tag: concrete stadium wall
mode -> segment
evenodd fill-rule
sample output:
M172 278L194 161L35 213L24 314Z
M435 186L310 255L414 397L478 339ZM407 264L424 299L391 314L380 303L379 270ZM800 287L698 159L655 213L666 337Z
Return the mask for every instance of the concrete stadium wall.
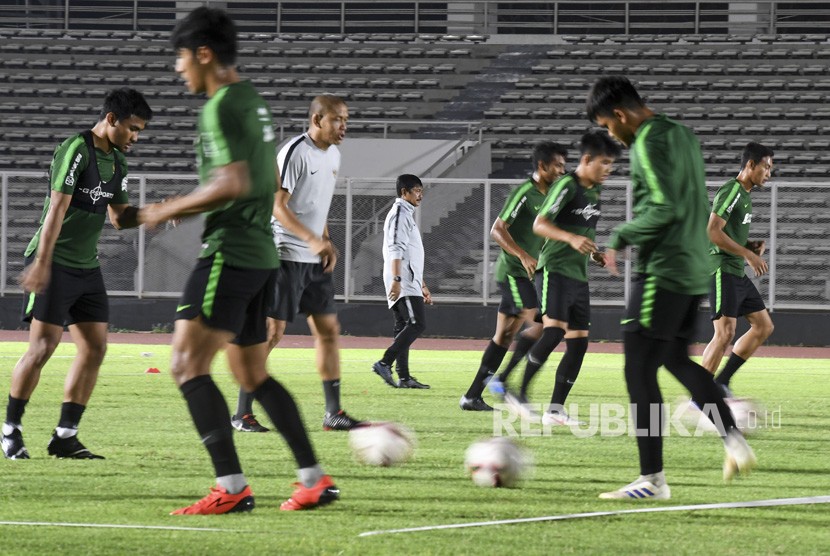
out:
M427 330L425 336L432 337L467 338L483 339L491 336L495 328L497 310L495 306L439 304L426 308ZM113 329L147 331L166 328L171 330L177 299L150 299L110 298L111 325ZM771 315L776 327L768 345L830 346L830 313L785 311L778 310ZM392 336L392 314L383 303L352 303L337 305L343 334L354 336ZM592 309L592 321L591 340L621 341L619 322L622 316L622 307L597 307ZM0 298L0 330L22 330L26 326L20 319L23 298L19 294ZM700 311L697 342L707 343L711 337L712 327L706 312ZM310 334L304 318L300 317L286 329L288 334ZM748 327L742 318L738 323L738 335Z

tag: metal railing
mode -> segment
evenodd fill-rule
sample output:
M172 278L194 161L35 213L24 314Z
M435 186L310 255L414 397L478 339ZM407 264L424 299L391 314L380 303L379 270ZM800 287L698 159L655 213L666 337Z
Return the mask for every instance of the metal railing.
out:
M280 34L307 33L389 35L389 40L400 40L401 33L469 35L512 34L567 34L744 33L825 33L828 20L825 4L819 0L796 2L690 2L682 0L665 0L661 2L573 1L538 2L519 0L508 2L494 0L436 3L396 0L368 3L364 1L321 0L311 3L269 1L257 2L227 0L212 3L227 10L235 20L241 32ZM0 6L0 26L38 29L168 31L194 6L192 2L177 3L176 7L148 0L115 3L108 0L87 0L83 3L66 0L48 3L27 1Z
M491 267L500 248L488 238L491 225L509 191L521 182L515 180L425 179L425 200L418 212L423 225L427 264L426 277L437 301L491 305L498 303ZM830 310L830 248L825 244L830 226L830 185L776 180L752 193L754 209L751 237L768 241L769 274L755 281L770 308ZM106 223L99 245L99 255L108 289L113 296L148 297L178 297L200 246L201 221L195 220L176 228L116 230ZM350 178L338 180L329 220L330 233L343 254L335 270L336 296L342 301L384 300L381 251L382 224L394 191L394 179ZM0 172L0 295L21 293L16 278L22 268L23 250L37 228L48 186L44 172ZM156 202L171 194L185 193L197 185L197 176L146 174L129 176L131 199L137 204ZM602 214L596 239L600 245L607 241L611 228L629 218L633 203L627 180L613 177L603 187ZM592 267L590 273L593 305L623 305L630 289L631 264L627 264L625 280L610 277L603 269ZM710 199L720 183L709 182Z

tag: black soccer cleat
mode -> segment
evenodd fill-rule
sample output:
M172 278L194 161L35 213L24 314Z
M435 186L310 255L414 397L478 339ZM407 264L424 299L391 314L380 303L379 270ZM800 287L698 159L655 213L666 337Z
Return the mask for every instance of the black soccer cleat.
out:
M494 411L494 408L487 404L481 397L473 398L469 398L463 395L460 400L459 405L462 410L469 411Z
M234 429L241 432L269 432L268 428L260 424L254 415L249 413L238 418L232 416L231 423Z
M381 360L372 365L372 370L378 375L390 386L397 389L398 385L395 382L392 376L392 371L390 366L385 364Z
M22 433L18 428L16 428L8 435L2 435L2 439L0 439L0 443L2 446L4 457L8 459L30 459L30 456L26 448L23 440Z
M365 422L357 420L348 415L348 414L342 409L336 413L326 413L323 422L323 429L327 431L334 430L340 430L347 431L365 424Z
M48 454L57 458L64 459L105 459L103 456L94 454L89 450L77 439L77 434L65 439L58 437L55 431L47 447Z
M398 388L411 389L430 389L429 385L421 383L414 377L410 376L410 377L400 379L397 385Z

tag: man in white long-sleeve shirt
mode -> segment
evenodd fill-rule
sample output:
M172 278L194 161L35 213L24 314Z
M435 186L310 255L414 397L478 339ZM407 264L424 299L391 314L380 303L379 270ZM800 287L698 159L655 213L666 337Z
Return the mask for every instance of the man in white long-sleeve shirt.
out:
M431 388L410 376L408 363L410 346L425 330L425 304L432 304L431 293L423 281L424 252L421 236L414 217L415 208L420 205L423 195L423 187L420 179L415 175L405 174L397 177L396 190L398 196L386 218L384 226L383 251L384 267L383 274L388 303L394 314L395 320L393 343L385 352L381 360L373 364L373 371L392 387L401 388L424 389ZM391 366L394 361L399 379L396 384L393 378Z

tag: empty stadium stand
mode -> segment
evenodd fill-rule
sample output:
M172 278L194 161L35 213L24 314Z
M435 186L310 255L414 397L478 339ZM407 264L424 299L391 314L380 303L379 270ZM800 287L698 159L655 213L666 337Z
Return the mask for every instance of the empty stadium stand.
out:
M823 102L830 87L830 34L686 35L563 35L539 44L494 42L487 35L406 34L244 33L240 45L239 67L269 102L281 133L287 137L304 129L308 100L324 90L344 97L351 111L350 136L376 136L380 125L366 120L415 121L482 120L485 140L493 142L494 178L523 178L529 170L529 151L541 139L554 139L575 148L579 138L590 127L583 110L585 94L598 75L624 73L634 81L651 106L691 125L701 140L710 180L721 181L737 173L739 150L750 140L760 141L776 150L774 177L806 183L826 181L830 167L830 109ZM68 31L0 28L0 170L46 170L57 142L94 122L105 90L126 84L144 91L157 114L130 158L131 173L193 174L192 148L196 115L202 100L188 95L172 68L174 57L165 33L142 31ZM829 298L827 268L830 250L823 245L830 226L828 190L793 189L777 199L776 298L795 304ZM479 206L461 204L446 219L443 234L425 238L437 245L432 256L441 261L428 276L438 294L463 296L481 292L481 276L498 252L492 245L490 261L483 261ZM42 205L43 190L24 183L13 187L7 238L9 252L22 252ZM595 300L620 302L620 286L604 274L595 272ZM757 195L754 231L769 230L772 207L768 194ZM624 203L604 200L603 230L624 219ZM423 123L392 134L415 137L446 135L447 131ZM102 244L102 259L117 251L107 245L135 241L134 237L106 232ZM496 216L507 191L492 196L490 214ZM131 270L112 289L131 289ZM618 164L617 176L627 175L626 153ZM9 272L15 274L21 261L10 257ZM174 186L154 193L160 198L177 191ZM766 296L766 278L759 285Z

